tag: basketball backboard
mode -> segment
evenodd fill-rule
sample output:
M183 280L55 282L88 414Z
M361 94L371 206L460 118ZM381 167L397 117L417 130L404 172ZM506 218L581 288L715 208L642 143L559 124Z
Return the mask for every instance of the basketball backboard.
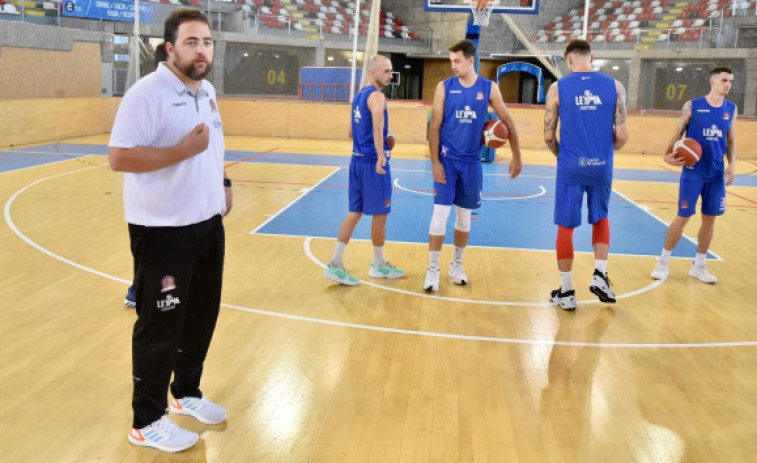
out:
M539 14L539 4L540 0L499 0L499 5L493 9L493 13L522 14ZM432 12L441 12L470 13L471 9L470 4L465 0L424 0L424 10Z

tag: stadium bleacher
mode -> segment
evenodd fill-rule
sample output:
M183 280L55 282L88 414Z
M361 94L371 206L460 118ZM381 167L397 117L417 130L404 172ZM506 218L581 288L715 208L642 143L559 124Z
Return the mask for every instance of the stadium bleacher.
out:
M591 2L588 23L587 40L594 43L619 44L627 43L643 47L651 48L655 42L677 41L682 42L699 40L709 32L709 21L713 18L728 18L733 15L734 5L731 0L698 0L688 1L666 0L601 0ZM583 8L573 8L562 16L557 16L530 39L535 43L566 42L573 38L583 36ZM755 1L742 1L738 3L739 12L755 8Z

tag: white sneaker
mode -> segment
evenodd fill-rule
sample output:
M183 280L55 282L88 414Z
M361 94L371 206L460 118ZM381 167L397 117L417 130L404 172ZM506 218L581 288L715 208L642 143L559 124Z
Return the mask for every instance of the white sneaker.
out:
M718 279L713 275L708 272L705 265L698 266L693 264L690 270L689 275L698 279L701 281L709 284L713 284L717 283Z
M404 270L398 268L389 263L386 259L380 266L376 266L372 261L369 269L369 276L373 278L381 278L394 279L403 278L405 274Z
M668 276L668 271L669 261L663 261L658 258L658 261L654 269L651 273L651 277L656 280L666 280Z
M550 292L550 299L552 303L560 307L565 310L570 311L576 310L577 306L575 295L575 290L570 290L563 292L559 288Z
M611 283L606 272L603 275L599 270L595 269L590 286L590 291L598 297L601 302L610 303L616 303L616 298L611 288Z
M181 428L174 423L168 416L164 415L160 419L140 429L131 429L128 435L128 440L133 444L139 446L152 447L162 451L171 453L183 451L192 446L200 439L198 434Z
M450 265L449 276L453 279L454 284L459 285L465 285L468 281L468 277L463 267L461 262L455 262L453 261Z
M226 411L222 407L203 396L202 398L188 397L177 399L172 397L169 406L170 411L174 413L191 416L203 423L212 425L221 423L226 419L227 415Z
M439 283L439 267L431 268L433 267L428 267L426 271L424 283L424 290L427 292L433 292L438 291Z

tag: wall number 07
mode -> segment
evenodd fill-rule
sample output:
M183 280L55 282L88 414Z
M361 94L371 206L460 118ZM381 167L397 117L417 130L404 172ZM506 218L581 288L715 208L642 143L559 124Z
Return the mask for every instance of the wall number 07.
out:
M687 84L669 84L666 89L666 98L669 100L682 100L684 93L687 88Z

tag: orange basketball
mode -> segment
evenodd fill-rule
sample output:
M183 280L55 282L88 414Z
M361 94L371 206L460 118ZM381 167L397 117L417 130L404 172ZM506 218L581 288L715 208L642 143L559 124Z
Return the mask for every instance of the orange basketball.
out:
M702 153L702 147L697 141L691 138L685 138L674 142L673 151L676 158L683 158L685 166L691 166L695 164L700 160Z
M506 125L501 120L493 119L486 122L482 136L482 142L489 148L498 148L504 146L508 140L509 136L509 130Z
M396 142L396 139L394 133L390 130L388 130L386 141L389 148L391 151L394 147Z
M488 3L490 3L491 0L476 0L476 5L478 9L483 9L487 7Z

